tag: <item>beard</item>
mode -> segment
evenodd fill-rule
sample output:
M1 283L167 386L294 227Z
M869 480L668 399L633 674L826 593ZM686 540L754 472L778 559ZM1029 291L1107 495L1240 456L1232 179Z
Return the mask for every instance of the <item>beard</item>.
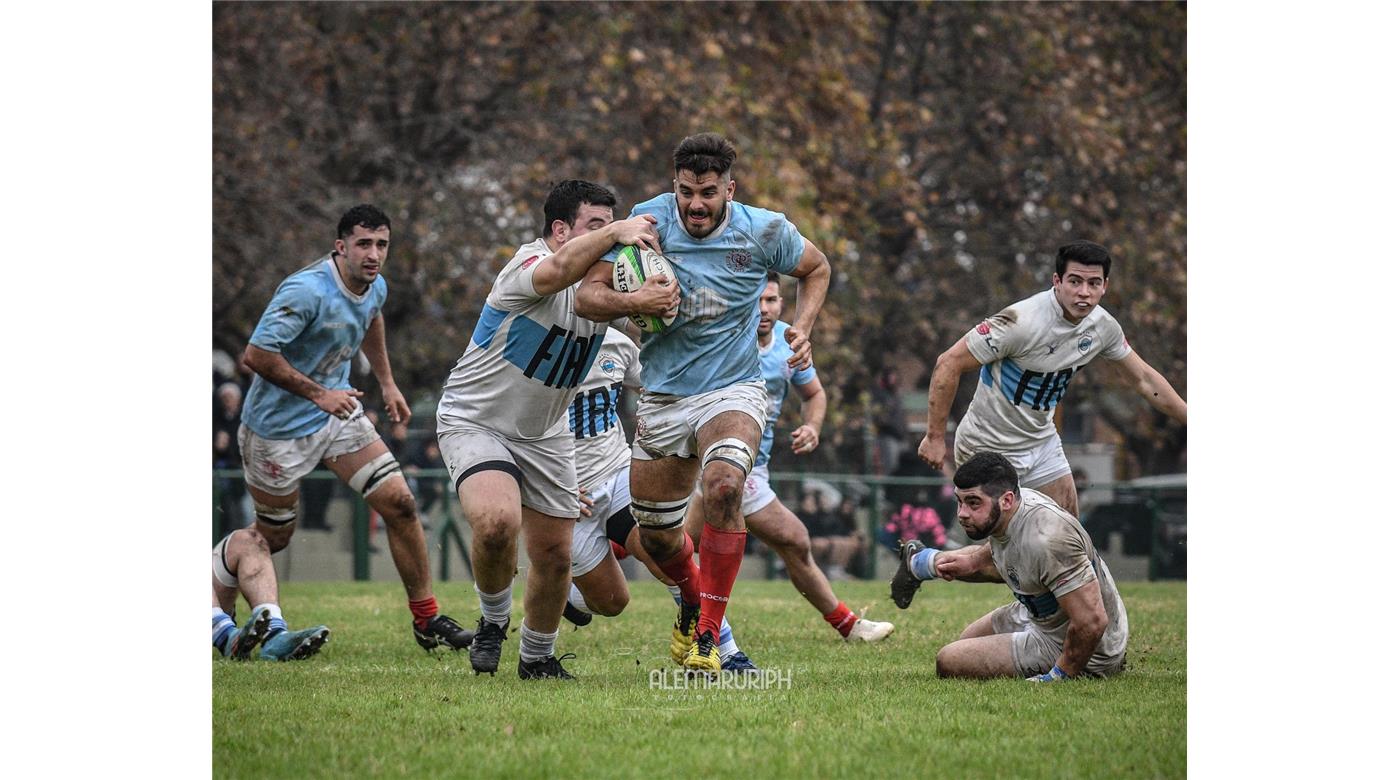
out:
M988 521L985 525L975 531L963 528L970 540L977 541L983 540L989 536L994 528L999 524L1002 514L1002 512L998 504L994 504L989 514Z

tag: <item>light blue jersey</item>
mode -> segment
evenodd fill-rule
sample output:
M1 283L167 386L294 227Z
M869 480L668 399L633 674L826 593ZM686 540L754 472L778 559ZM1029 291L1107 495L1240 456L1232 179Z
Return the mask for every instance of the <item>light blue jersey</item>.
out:
M766 348L760 347L758 351L762 375L769 400L768 416L762 435L756 467L769 463L774 437L775 427L790 385L807 385L818 378L813 364L795 372L786 361L794 354L784 336L790 324L775 320L772 333L772 340Z
M704 239L693 239L681 222L674 194L666 193L633 207L631 215L654 214L662 248L674 267L682 296L679 312L673 324L660 333L643 333L641 355L643 388L653 393L692 396L761 378L756 343L758 304L769 269L786 274L796 268L804 250L803 236L782 214L730 201L724 221ZM602 258L613 263L617 253L615 248Z
M249 340L254 347L281 354L293 368L327 389L349 389L350 361L358 351L368 328L381 310L388 291L384 278L378 275L364 295L354 295L343 283L331 255L327 255L282 281ZM255 376L242 411L242 423L260 438L278 440L301 438L322 429L330 416L308 399L279 387L259 376Z

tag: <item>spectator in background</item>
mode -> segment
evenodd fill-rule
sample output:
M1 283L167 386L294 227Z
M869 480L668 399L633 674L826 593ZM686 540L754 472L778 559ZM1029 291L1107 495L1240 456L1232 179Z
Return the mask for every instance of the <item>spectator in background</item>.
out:
M900 381L898 372L893 368L885 368L879 374L876 387L872 394L872 401L877 442L877 454L875 468L877 474L890 474L899 462L901 454L908 448L907 437L908 424L900 395Z
M847 569L851 561L863 547L863 542L856 529L851 523L854 517L853 511L847 515L840 514L824 502L820 491L809 489L804 492L799 508L802 521L807 528L811 541L812 557L830 580L848 580L852 578Z
M937 513L933 508L928 489L921 487L913 503L904 503L891 515L882 528L878 543L890 549L898 549L901 542L916 539L922 542L925 546L941 548L949 547L946 530Z
M213 468L218 469L238 469L242 466L238 442L237 432L240 421L243 394L241 388L233 382L224 382L217 387L213 412ZM221 538L234 530L248 526L249 518L243 507L243 499L246 494L241 478L220 478L218 482L219 488L220 510L222 517L220 533Z

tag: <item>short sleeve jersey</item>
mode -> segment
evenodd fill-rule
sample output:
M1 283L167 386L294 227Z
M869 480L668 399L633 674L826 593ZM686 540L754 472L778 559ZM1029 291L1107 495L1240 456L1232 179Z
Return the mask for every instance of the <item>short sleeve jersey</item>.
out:
M772 339L768 346L759 348L760 367L769 401L768 415L762 435L758 459L755 465L761 466L769 462L775 434L775 428L790 385L806 385L818 378L813 364L796 371L789 366L787 360L794 354L784 336L789 326L786 322L775 321L772 333Z
M532 277L542 261L552 254L543 238L521 246L495 279L469 343L447 378L438 409L439 430L448 430L460 423L488 428L512 439L534 440L566 434L564 411L598 354L608 325L580 318L574 311L575 287L570 287L545 297L536 293Z
M674 193L665 193L634 207L630 215L653 214L662 249L674 267L682 298L676 321L660 333L643 333L641 354L643 387L650 392L689 396L761 379L756 342L758 304L769 270L787 274L796 268L804 249L803 237L783 214L730 201L724 221L703 239L692 238L679 219ZM616 247L602 258L611 263L616 259Z
M387 282L379 275L363 294L352 293L342 280L331 253L286 278L278 287L249 340L256 348L281 354L294 369L328 390L349 389L350 361L359 350L368 327L380 313L387 295ZM329 414L307 399L275 385L260 376L254 376L242 413L242 423L258 437L275 440L300 438L319 431L329 420Z
M630 449L617 414L623 387L640 387L639 348L619 330L609 330L589 371L568 409L568 425L574 435L575 461L580 489L587 492L628 464L630 460Z
M1099 354L1114 360L1124 360L1131 351L1117 321L1100 305L1076 324L1065 319L1051 289L1011 305L970 330L965 337L970 352L982 365L978 384L968 411L960 424L958 435L968 441L973 450L1014 451L1029 449L1050 439L1055 433L1052 416L1073 375Z
M1059 606L1059 598L1081 587L1099 587L1108 622L1097 649L1109 656L1124 651L1128 637L1128 622L1125 609L1107 565L1100 560L1090 538L1076 518L1061 508L1052 499L1034 490L1021 487L1021 505L1009 523L1004 536L992 536L989 541L994 564L1018 601L1025 605L1032 619L1045 633L1063 644L1068 631L1069 617Z

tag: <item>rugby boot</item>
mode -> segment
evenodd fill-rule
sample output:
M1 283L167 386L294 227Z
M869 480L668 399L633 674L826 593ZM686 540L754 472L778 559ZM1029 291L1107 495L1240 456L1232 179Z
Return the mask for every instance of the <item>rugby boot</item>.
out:
M717 645L713 633L707 630L700 635L691 645L685 658L683 665L687 671L691 673L711 675L721 671L722 666Z
M743 674L758 674L761 670L741 651L736 652L727 659L723 660L721 664L721 670Z
M673 661L679 665L683 665L692 644L694 632L699 618L700 608L698 604L693 606L682 603L679 608L678 616L673 628L670 644L670 654Z
M494 675L498 668L502 646L508 626L500 626L487 620L483 617L479 619L477 629L470 650L470 662L473 669L478 675L484 672Z
M893 623L867 620L862 617L855 622L845 640L848 641L859 641L874 642L882 640L891 634L894 628Z
M235 660L247 660L256 646L264 639L270 624L271 611L265 608L255 612L249 620L226 644L224 655Z
M472 644L475 632L463 627L450 617L443 614L439 614L430 619L426 627L420 630L415 623L413 627L414 638L425 651L432 652L437 646L446 646L455 652L464 649L468 649Z
M926 548L923 543L916 539L907 541L901 543L899 549L899 564L890 581L890 596L898 608L905 609L909 606L916 592L921 585L921 581L913 573L911 567L911 560L913 555Z
M303 660L316 654L329 637L330 630L323 625L294 632L289 630L280 632L264 641L259 655L264 660L287 661Z
M582 627L588 625L593 618L593 615L577 608L573 604L566 601L562 616L566 620L578 627Z
M519 661L518 666L518 672L520 679L545 679L554 678L568 680L573 680L577 678L562 667L561 661L577 658L573 653L568 653L558 658L551 655L533 662Z

